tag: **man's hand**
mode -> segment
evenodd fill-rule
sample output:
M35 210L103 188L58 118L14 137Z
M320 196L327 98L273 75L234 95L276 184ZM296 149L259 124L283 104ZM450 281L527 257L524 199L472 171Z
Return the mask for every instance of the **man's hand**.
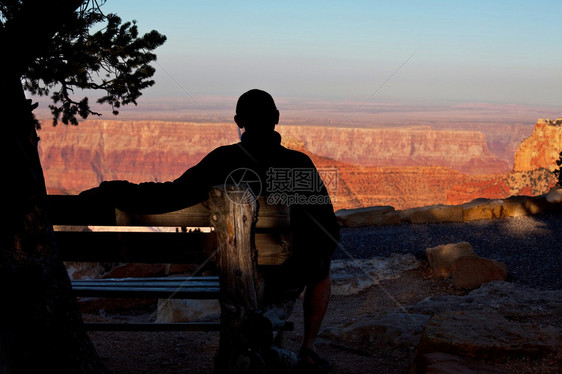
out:
M82 198L89 200L95 200L100 198L100 189L99 187L96 187L80 192L78 196L80 196Z
M111 202L115 200L120 200L120 198L127 195L130 191L132 185L130 182L121 180L117 180L113 181L105 181L100 184L99 187L95 187L81 192L79 196L85 199L96 201Z

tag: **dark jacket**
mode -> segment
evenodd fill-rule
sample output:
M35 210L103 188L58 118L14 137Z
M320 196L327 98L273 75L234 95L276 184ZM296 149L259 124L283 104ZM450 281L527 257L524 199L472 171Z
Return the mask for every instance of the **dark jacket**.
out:
M294 252L309 256L324 255L331 255L335 249L339 240L339 229L327 191L313 163L308 156L303 153L285 148L281 144L281 136L276 132L256 135L244 132L240 143L218 147L174 181L161 183L151 182L136 184L124 181L103 182L99 188L99 193L113 205L130 212L145 213L161 213L180 209L206 200L211 187L231 182L230 178L239 179L242 175L240 171L248 171L247 177L253 172L258 176L259 181L250 185L256 194L268 196L273 193L289 196L300 195L301 201L290 205ZM309 188L304 188L277 181L275 174L284 175L284 171L300 171L307 178L314 178ZM322 197L311 201L320 203L311 203L309 196Z

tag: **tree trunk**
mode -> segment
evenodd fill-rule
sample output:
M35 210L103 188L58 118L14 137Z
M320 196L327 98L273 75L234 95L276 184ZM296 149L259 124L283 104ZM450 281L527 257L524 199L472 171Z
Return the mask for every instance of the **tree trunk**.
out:
M0 162L2 166L2 187L0 199L0 296L2 304L0 308L0 374L45 372L68 373L98 373L107 371L104 367L84 329L77 302L72 294L70 281L63 263L58 255L46 206L46 189L37 149L37 138L32 107L26 100L19 77L0 81L0 119L2 126L0 137Z

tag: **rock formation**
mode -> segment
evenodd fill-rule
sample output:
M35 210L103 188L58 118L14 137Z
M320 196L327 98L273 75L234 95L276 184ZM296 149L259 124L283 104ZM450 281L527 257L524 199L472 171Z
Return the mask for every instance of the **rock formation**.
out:
M562 118L554 121L539 119L531 135L522 141L515 154L514 159L513 169L510 173L493 175L479 180L464 181L453 187L448 191L446 200L447 204L460 204L478 198L483 197L499 199L515 195L538 195L547 193L557 182L553 171L558 169L556 162L559 158L559 154L562 150Z
M443 166L414 166L446 163L460 169L469 164L473 165L495 161L486 149L486 144L478 133L461 132L457 135L458 145L451 144L455 131L442 132L430 130L425 136L422 129L332 129L317 127L279 126L286 146L308 153L319 168L337 169L338 176L337 191L333 191L334 201L337 208L377 205L385 201L398 208L428 205L445 201L447 191L460 182L479 178L465 175L459 172ZM221 145L234 143L238 140L235 126L231 124L207 124L143 121L85 121L77 127L60 126L55 128L45 123L41 132L40 153L50 193L72 194L96 186L103 180L124 179L135 182L171 180L178 177L189 167L195 164L211 150ZM340 144L345 151L333 152L330 158L316 154L306 147L322 148L321 139ZM339 156L350 161L366 158L365 164L389 162L408 166L359 166L337 160ZM477 161L462 155L467 148L474 150L472 156L482 158ZM454 152L457 160L452 162L445 152ZM403 148L391 152L395 143L403 144ZM442 138L450 143L440 145ZM413 144L419 142L431 142L431 144ZM353 158L349 150L358 153ZM375 156L380 150L382 159Z
M554 121L539 119L530 137L526 138L520 145L515 153L513 171L518 172L532 171L542 168L552 171L558 169L556 162L559 158L559 154L562 150L562 117Z
M336 209L386 205L401 209L440 204L460 204L482 197L499 199L518 194L535 195L545 193L554 183L554 178L538 155L531 159L542 169L498 174L507 170L507 163L490 152L481 131L436 130L426 127L396 128L388 129L333 128L313 126L278 126L286 146L306 152L319 168L337 171L336 187L330 191ZM45 122L40 133L40 152L49 193L74 194L97 185L104 180L125 179L135 182L172 180L178 177L189 167L194 165L211 150L221 145L234 143L239 140L235 124L211 124L155 121L96 121L84 121L77 127L60 125L55 128ZM555 122L539 121L532 136L522 144L519 158L536 147L560 148L560 128ZM521 136L520 128L520 132L503 144L495 133L494 142L506 149ZM516 170L522 169L521 163L516 161ZM474 125L471 129L485 129Z
M501 173L509 170L508 163L499 159L489 150L484 136L481 132L458 130L434 130L429 127L391 128L342 128L291 126L279 126L279 133L302 140L306 149L312 153L354 165L367 166L444 166L465 173L474 174Z

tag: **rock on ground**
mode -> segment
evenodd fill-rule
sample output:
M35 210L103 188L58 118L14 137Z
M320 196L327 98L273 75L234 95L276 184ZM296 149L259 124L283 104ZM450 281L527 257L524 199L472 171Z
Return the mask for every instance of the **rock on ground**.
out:
M476 256L470 243L466 242L442 245L426 249L426 253L428 261L433 271L434 276L446 278L451 276L453 269L453 265L458 258L462 256Z
M474 289L479 288L482 284L493 281L502 281L507 279L507 268L505 264L494 260L473 256L461 256L456 259L453 265L452 272L453 285L457 288L470 289Z
M434 315L426 325L418 349L419 353L440 352L458 354L463 356L483 358L500 357L511 355L538 355L544 352L550 352L562 349L562 328L547 326L542 327L532 323L522 323L509 320L499 313L487 310L485 311L451 311Z
M481 288L464 295L453 295L429 297L414 305L390 309L386 312L369 315L362 315L349 322L325 329L319 336L335 346L340 346L344 349L365 354L373 354L381 345L390 346L399 349L409 348L417 350L417 360L412 373L423 372L441 373L448 368L456 372L453 368L463 367L466 373L477 372L483 359L495 359L507 357L535 357L543 354L556 353L562 351L562 291L547 291L517 286L501 280L484 284ZM445 353L461 357L451 359L428 360L427 355L435 352ZM426 368L433 367L433 371L415 371L418 364ZM480 359L477 361L466 360L467 357Z
M399 254L395 254L388 257L375 257L370 259L352 260L346 260L342 259L333 261L331 267L332 291L332 295L345 295L356 294L385 279L391 279L399 277L402 272L413 269L420 266L420 261L410 254L403 255Z
M341 327L328 328L322 331L321 338L328 339L341 346L352 347L355 351L359 351L368 354L372 354L377 348L379 344L385 344L395 347L402 346L415 348L419 343L424 327L431 317L422 314L418 314L395 312L391 312L380 315L376 315L353 322Z

